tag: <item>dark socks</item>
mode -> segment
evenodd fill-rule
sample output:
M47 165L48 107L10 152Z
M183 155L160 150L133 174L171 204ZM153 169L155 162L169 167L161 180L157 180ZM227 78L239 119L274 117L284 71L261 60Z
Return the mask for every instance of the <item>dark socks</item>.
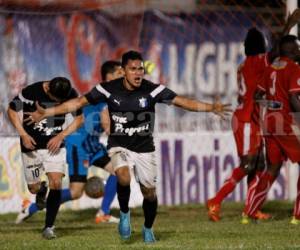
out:
M120 182L117 182L117 192L119 204L121 212L126 213L128 213L129 209L129 204L130 192L130 185L126 186L123 186L118 183Z
M155 200L151 201L150 201L146 199L143 200L143 206L145 221L144 226L147 228L152 228L152 226L154 222L157 212L157 208L158 204L157 197Z
M48 195L46 207L46 214L45 227L52 227L54 224L55 219L59 209L61 201L61 190L58 190L50 189L50 191Z

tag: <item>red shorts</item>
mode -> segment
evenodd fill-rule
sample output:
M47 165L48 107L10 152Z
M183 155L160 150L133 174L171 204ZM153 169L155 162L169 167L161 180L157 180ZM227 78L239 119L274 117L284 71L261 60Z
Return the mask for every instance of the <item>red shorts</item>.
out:
M247 155L253 155L257 154L260 148L262 140L259 124L252 122L244 122L237 119L233 115L232 123L232 127L239 157L241 157Z
M298 139L295 135L292 134L288 135L267 135L265 136L267 152L267 157L270 164L275 165L279 164L288 159L286 158L288 158L293 162L300 162L300 143Z

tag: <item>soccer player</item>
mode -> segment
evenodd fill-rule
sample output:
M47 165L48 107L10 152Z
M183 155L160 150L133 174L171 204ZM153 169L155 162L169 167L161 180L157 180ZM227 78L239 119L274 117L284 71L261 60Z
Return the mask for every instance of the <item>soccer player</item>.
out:
M100 135L103 131L102 126L106 132L109 133L109 117L106 104L102 102L95 105L89 105L83 108L84 120L84 124L76 131L65 138L69 177L70 183L68 188L62 190L61 199L61 203L78 199L82 196L85 184L87 180L88 167L92 165L108 170L109 172L113 172L107 152L103 144L99 142ZM117 183L115 175L110 175L106 182L102 204L96 215L95 222L98 223L103 222L118 223L119 219L111 215L110 214L110 206L115 196ZM106 82L122 77L124 73L121 67L121 63L117 61L106 61L101 68L101 73L102 79ZM25 203L23 208L16 220L17 224L27 219L37 212L41 208L35 203L27 204Z
M240 165L233 170L230 177L225 182L215 196L207 201L208 216L213 221L220 221L220 215L221 203L234 189L237 183L239 183L245 176L253 174L253 171L262 171L264 167L264 163L261 159L260 155L260 151L262 147L262 141L260 133L259 116L259 107L255 103L253 96L257 88L258 83L262 77L265 69L268 65L268 54L264 53L266 52L265 40L263 34L255 28L251 28L247 34L244 44L246 58L243 63L239 66L237 74L238 85L238 102L239 104L234 113L232 119L232 127L237 148L238 155L240 159ZM255 216L259 219L266 219L268 216L259 211ZM253 180L248 182L248 190L251 191L256 182Z
M143 208L145 220L142 231L144 242L148 243L155 242L155 239L152 228L157 212L157 199L156 192L157 170L154 151L155 149L152 135L154 127L155 115L155 103L162 103L171 104L190 111L201 112L213 112L221 116L230 111L229 107L218 102L211 104L198 101L176 95L174 92L162 85L153 83L144 79L144 68L142 55L138 52L134 51L128 51L122 55L122 65L125 74L123 78L120 78L109 83L104 83L96 85L90 92L80 98L76 98L58 107L45 109L37 105L38 111L29 113L30 118L26 120L30 123L34 121L38 121L52 114L62 114L76 110L90 103L95 104L103 101L107 102L111 123L108 141L109 154L117 177L117 194L120 207L120 212L119 233L122 239L126 239L130 238L131 234L130 211L128 206L130 194L130 174L129 167L133 167L136 179L140 185L141 191L144 197L143 204Z
M279 50L280 56L266 69L262 83L258 85L259 90L256 94L256 98L261 99L264 94L267 101L267 112L264 121L264 136L266 141L267 157L268 166L267 171L262 174L251 200L244 209L245 217L255 218L255 213L259 210L266 198L268 192L279 173L284 160L289 159L293 162L300 162L300 144L295 131L299 131L298 126L293 116L293 112L300 112L300 106L299 96L300 92L300 67L296 62L300 57L299 41L296 36L288 35L282 38L279 45ZM300 220L300 179L298 179L297 190L297 197L294 208L294 216L291 222L293 224L299 224Z
M50 190L46 202L46 213L45 226L42 234L44 238L49 239L55 238L54 227L54 222L60 206L62 181L65 171L65 151L63 147L63 139L80 127L83 121L83 118L81 109L73 113L76 117L71 124L64 129L62 127L65 121L65 115L52 115L38 122L31 124L26 124L25 121L28 116L26 112L36 110L36 103L44 107L52 107L72 98L78 97L76 91L72 88L69 80L63 77L56 77L49 81L37 82L24 88L21 93L12 100L9 105L8 112L9 119L16 129L20 136L20 140L23 164L25 176L29 191L34 194L41 192L46 195L45 187L41 185L41 177L45 172L48 178ZM23 110L23 120L22 122L17 112Z

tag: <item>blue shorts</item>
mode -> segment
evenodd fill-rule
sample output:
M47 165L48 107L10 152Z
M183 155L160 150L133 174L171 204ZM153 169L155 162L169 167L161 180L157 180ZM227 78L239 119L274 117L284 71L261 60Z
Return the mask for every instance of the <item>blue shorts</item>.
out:
M80 145L66 143L66 152L68 167L70 182L86 182L87 178L88 170L89 166L94 165L97 167L104 168L106 165L110 160L110 159L104 147L100 150L94 153L90 153L88 152Z

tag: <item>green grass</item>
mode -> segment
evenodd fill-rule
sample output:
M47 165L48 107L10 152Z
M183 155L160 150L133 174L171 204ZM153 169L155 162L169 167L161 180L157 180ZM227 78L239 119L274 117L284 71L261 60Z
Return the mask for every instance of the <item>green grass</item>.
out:
M142 208L131 209L133 232L131 239L123 243L119 238L116 224L104 224L98 225L94 224L94 217L96 210L92 209L77 211L61 211L58 216L56 225L57 239L49 241L42 239L41 234L45 213L41 212L19 225L14 225L15 214L0 215L0 249L37 249L41 250L50 249L131 249L245 249L300 249L300 226L289 225L292 208L292 204L287 202L268 202L263 210L271 213L275 216L273 220L257 224L253 223L246 225L240 224L240 215L243 207L242 203L233 203L225 202L222 209L222 221L215 223L208 221L206 214L206 210L203 205L191 205L171 207L159 207L159 212L155 224L155 233L158 240L156 244L146 245L142 242L141 229L143 221ZM115 215L119 212L113 209Z

